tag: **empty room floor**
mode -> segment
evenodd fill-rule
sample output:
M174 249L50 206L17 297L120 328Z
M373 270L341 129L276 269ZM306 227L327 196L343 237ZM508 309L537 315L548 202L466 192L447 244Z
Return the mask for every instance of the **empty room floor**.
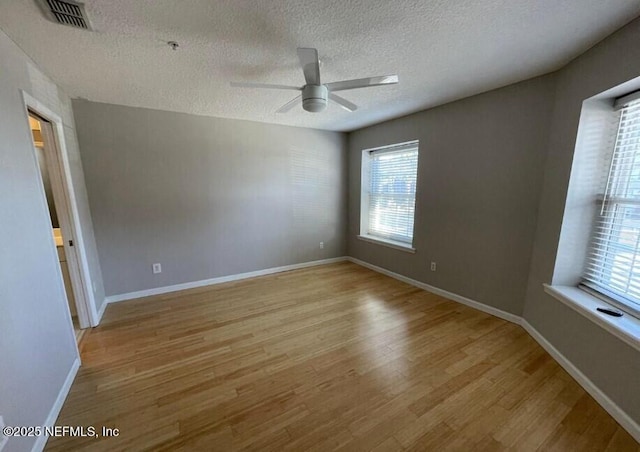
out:
M109 305L101 325L88 333L83 341L82 365L56 424L119 428L120 436L108 438L50 438L47 450L241 450L489 450L640 450L638 445L521 327L355 265L344 262Z

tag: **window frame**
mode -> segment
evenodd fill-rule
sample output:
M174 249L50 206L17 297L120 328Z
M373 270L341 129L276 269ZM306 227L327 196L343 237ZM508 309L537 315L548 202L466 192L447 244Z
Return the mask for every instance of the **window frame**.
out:
M413 194L414 200L413 227L414 226L411 240L407 242L393 239L379 235L370 233L369 229L370 203L371 164L374 153L394 152L415 149L419 161L419 140L412 140L410 141L372 148L362 150L361 169L361 183L360 229L358 239L369 242L412 253L416 251L414 246L415 238L415 229L416 199L418 180L418 162L416 165L416 186Z
M640 320L640 297L636 303L633 296L626 297L615 291L611 290L605 285L600 285L586 275L593 270L587 260L584 267L581 281L578 286L582 290L617 309ZM616 196L609 194L609 185L613 180L617 180L618 175L614 168L617 156L620 127L618 126L615 131L614 141L614 148L611 152L611 157L607 168L602 170L607 174L607 184L604 194L599 195L595 201L599 204L599 207L603 213L609 198L614 199L611 203L617 205ZM616 213L608 206L606 216L602 219L597 217L593 220L588 247L588 257L592 254L595 248L604 244L596 238L596 231L599 225L604 222L614 224ZM618 124L623 120L622 110L631 104L637 104L640 100L640 90L616 99L612 108L612 114L618 114ZM635 255L640 254L638 251Z

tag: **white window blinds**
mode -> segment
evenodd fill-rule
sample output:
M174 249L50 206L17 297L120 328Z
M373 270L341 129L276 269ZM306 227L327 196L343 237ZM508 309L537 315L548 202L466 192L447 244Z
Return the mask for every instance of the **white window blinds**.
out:
M622 108L612 160L609 172L607 186L600 213L595 222L591 247L584 276L586 285L615 299L636 312L640 312L640 101L635 101Z
M368 235L375 236L411 244L413 240L413 233L418 155L418 142L413 142L408 144L370 151L368 199Z

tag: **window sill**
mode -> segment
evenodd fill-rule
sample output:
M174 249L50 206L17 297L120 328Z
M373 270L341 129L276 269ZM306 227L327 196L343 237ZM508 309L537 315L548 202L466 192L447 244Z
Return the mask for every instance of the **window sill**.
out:
M613 317L595 310L599 307L604 307L608 308L613 307L596 297L576 287L566 286L555 286L543 284L545 292L552 296L617 337L635 349L640 351L640 320L626 313L621 317Z
M381 238L372 236L364 235L357 235L357 239L381 245L402 251L410 253L415 253L416 249L409 245L405 243Z

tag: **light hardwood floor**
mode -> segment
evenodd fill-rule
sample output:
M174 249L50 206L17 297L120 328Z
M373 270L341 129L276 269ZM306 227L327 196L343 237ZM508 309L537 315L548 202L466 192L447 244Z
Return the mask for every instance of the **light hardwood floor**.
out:
M89 332L83 340L82 366L56 424L119 428L121 435L115 438L50 438L48 451L89 450L336 450L352 451L433 450L577 450L638 451L640 446L520 327L349 263L340 263L110 305L100 326Z

